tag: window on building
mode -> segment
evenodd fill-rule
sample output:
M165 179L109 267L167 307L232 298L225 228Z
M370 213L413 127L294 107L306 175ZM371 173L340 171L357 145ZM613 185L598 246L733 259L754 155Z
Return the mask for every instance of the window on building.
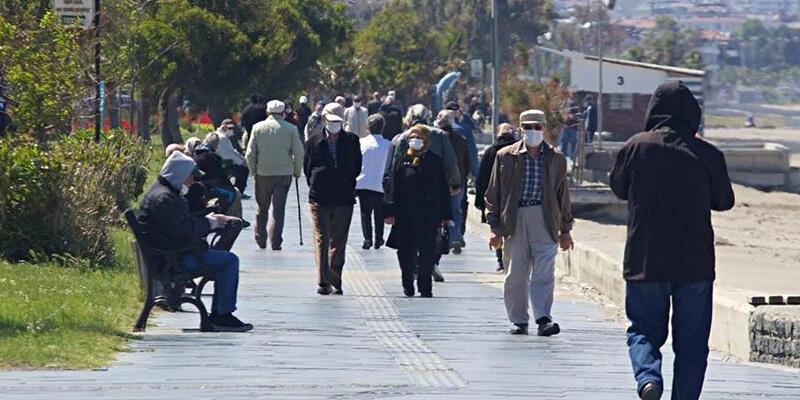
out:
M613 110L629 110L633 109L633 93L614 93L609 95L609 108Z

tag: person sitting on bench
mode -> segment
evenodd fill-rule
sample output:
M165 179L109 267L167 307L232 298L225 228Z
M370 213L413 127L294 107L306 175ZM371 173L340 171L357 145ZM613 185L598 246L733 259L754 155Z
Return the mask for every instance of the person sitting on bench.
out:
M211 214L204 216L191 216L187 202L182 196L192 184L195 177L203 175L192 158L179 152L174 152L167 159L157 179L149 189L142 200L137 213L137 219L143 228L146 244L152 247L165 250L184 248L193 244L199 244L206 249L197 253L188 252L180 256L179 260L182 267L189 271L199 270L198 260L208 268L209 276L215 283L210 321L216 331L235 332L244 332L252 329L253 325L242 322L233 315L236 305L239 275L239 259L233 252L209 249L205 238L212 230L223 228L229 217L219 214Z

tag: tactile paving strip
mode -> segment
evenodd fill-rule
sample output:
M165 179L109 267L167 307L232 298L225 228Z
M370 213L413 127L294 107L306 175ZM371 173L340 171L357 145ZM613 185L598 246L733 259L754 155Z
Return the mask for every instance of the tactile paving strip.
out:
M370 331L389 351L414 384L431 388L459 388L465 386L466 382L440 355L417 336L404 322L398 314L396 309L383 290L379 282L367 272L363 258L356 250L348 246L347 252L348 285L350 293L356 296L367 326Z

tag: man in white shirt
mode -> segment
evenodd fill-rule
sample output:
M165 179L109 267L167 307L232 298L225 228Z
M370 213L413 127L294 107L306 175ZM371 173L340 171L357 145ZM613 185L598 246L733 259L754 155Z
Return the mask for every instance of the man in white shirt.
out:
M353 105L345 110L344 118L345 120L345 130L357 134L361 138L366 138L369 134L369 130L367 125L368 111L365 107L362 106L360 97L356 96L353 101Z
M374 249L378 249L384 244L383 233L384 229L383 200L384 195L383 180L386 169L389 163L392 147L391 142L383 137L384 119L380 114L374 114L367 119L369 135L360 139L360 145L362 156L362 167L360 175L356 178L356 192L358 196L361 216L361 224L364 237L363 249L369 249L374 245ZM372 234L373 230L372 223L374 217L374 243Z

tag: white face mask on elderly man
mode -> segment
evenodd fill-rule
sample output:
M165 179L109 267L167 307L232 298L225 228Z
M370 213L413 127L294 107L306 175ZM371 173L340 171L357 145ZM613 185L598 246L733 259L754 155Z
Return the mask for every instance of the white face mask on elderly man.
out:
M543 140L543 136L544 132L541 130L530 129L526 129L522 132L524 132L524 141L527 146L535 147L540 145Z
M340 122L326 122L325 124L325 128L328 132L333 133L339 133L341 129L342 125Z

